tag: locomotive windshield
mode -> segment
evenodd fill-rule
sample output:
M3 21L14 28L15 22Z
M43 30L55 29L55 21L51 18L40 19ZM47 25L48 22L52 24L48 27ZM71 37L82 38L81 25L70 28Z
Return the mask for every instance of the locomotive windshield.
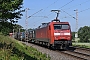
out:
M67 24L54 24L54 30L59 29L69 29L69 25Z

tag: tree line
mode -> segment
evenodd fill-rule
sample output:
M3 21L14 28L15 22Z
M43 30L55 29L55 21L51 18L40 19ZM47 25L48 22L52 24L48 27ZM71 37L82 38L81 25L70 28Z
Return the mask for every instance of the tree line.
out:
M80 27L77 33L78 33L78 38L80 39L79 42L90 42L90 26L83 26L85 27ZM74 41L75 39L75 32L72 32L72 37Z

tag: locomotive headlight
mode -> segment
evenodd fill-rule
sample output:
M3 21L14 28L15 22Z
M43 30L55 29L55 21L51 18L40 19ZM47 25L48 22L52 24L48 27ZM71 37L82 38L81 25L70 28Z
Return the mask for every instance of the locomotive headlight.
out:
M54 35L70 35L70 33L54 33Z
M70 33L64 33L64 35L70 35Z
M54 35L60 35L60 33L54 33Z

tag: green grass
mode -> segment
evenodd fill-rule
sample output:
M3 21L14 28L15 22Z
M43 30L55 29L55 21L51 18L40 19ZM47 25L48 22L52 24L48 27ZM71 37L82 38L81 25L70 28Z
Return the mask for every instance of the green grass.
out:
M85 48L90 48L90 43L73 43L73 46L77 46Z
M50 57L46 57L48 56L45 54L43 54L36 49L32 47L27 46L24 44L23 44L20 42L14 39L7 36L0 35L0 60L50 60Z

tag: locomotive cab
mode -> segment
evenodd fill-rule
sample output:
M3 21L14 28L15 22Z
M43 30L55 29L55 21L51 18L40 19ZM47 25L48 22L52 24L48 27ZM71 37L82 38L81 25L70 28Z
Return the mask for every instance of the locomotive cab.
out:
M72 40L71 35L71 31L70 26L68 22L61 22L58 20L52 20L50 27L51 27L51 41L52 45L58 49L59 47L59 49L63 49L72 45L72 41L70 40Z

